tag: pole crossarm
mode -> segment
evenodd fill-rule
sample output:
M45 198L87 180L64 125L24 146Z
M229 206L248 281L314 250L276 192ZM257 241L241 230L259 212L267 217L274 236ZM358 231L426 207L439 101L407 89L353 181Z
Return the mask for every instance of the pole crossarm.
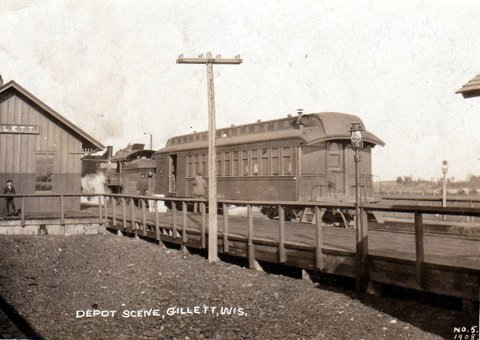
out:
M235 58L222 58L219 56L213 57L210 53L205 57L202 56L202 55L197 58L186 58L181 55L176 59L176 63L179 64L206 64L210 63L211 64L241 64L243 61L238 54Z

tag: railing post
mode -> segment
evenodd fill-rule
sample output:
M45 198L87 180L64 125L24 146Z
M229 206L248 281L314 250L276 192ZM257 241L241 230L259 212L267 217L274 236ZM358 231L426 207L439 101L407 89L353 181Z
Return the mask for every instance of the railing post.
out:
M103 217L105 221L105 227L109 228L108 227L108 220L107 205L107 201L108 197L107 196L103 196Z
M115 197L112 196L111 198L112 200L112 209L113 221L113 225L115 228L117 224L116 217L116 201Z
M416 272L417 284L420 288L424 288L424 254L423 231L423 227L422 214L416 211L414 215L415 225L415 238L416 260Z
M147 234L147 230L146 213L146 208L145 199L142 198L142 226L143 236L146 236Z
M21 201L21 226L24 227L25 227L25 196L22 196Z
M155 204L154 206L155 218L155 231L156 239L158 242L160 246L161 244L160 235L159 224L158 207L158 200L154 200Z
M223 239L223 250L226 254L229 250L228 235L229 223L228 208L226 204L224 202L223 204L223 212L224 220Z
M135 208L134 199L132 198L130 198L131 210L131 232L135 232L136 231L135 220Z
M98 202L99 216L99 225L100 225L104 224L102 222L102 209L101 196L100 194L96 197L98 198Z
M126 204L125 197L122 196L121 198L122 202L122 207L123 223L123 229L125 230L127 227L126 209Z
M201 202L200 206L201 208L201 245L202 249L205 248L206 248L206 206L204 202Z
M253 235L253 218L252 207L249 203L249 205L247 205L248 219L248 260L250 270L255 268L255 256L254 252Z
M177 239L177 214L176 203L175 201L171 201L172 203L172 211L173 225L172 232L174 240L176 237Z
M284 209L282 205L278 205L279 219L280 223L279 238L279 262L281 263L285 263L286 261L285 239L285 216Z
M322 248L323 246L323 215L325 211L324 209L321 209L317 206L315 206L316 231L316 268L322 271L324 269L323 252Z
M64 207L64 197L62 193L60 196L60 221L62 226L65 226L65 222ZM22 212L23 210L23 204L24 204L22 200ZM22 198L23 200L23 197Z
M361 294L365 291L367 282L367 276L368 272L367 268L368 260L367 262L368 248L368 228L367 213L364 208L360 208L358 215L354 217L358 220L356 234L356 240L355 263L355 276L356 293Z
M104 219L105 227L108 228L108 210L107 201L108 197L107 196L103 196L104 198L103 203L104 201Z
M183 253L187 253L187 249L186 245L188 240L187 239L187 205L185 201L182 201L182 213L183 217L182 234L182 241L181 248Z

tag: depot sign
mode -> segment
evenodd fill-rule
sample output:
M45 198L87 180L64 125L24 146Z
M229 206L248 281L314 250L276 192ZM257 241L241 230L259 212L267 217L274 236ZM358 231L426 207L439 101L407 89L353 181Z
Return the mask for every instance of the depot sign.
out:
M39 134L39 126L37 125L30 125L10 124L0 124L0 134Z

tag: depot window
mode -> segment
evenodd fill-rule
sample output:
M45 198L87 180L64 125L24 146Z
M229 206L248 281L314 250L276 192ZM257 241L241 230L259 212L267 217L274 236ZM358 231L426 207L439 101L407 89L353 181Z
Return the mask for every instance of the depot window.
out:
M53 179L54 159L55 153L35 153L35 168L36 172L35 183L35 192L49 192L53 191Z

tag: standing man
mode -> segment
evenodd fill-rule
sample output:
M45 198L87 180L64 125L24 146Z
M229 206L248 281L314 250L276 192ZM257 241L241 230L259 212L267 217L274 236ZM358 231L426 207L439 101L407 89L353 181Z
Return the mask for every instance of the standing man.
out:
M5 197L6 207L6 211L8 216L12 215L16 213L16 209L14 199L13 197ZM4 189L3 194L12 195L16 194L15 189L12 184L12 180L8 179L10 180L7 180L6 185ZM10 212L10 206L11 206L13 210L11 214Z
M145 175L144 173L141 174L141 178L137 183L137 194L141 196L146 196L150 194L149 191L148 181L146 180ZM148 208L149 207L148 202L148 200L146 200L146 208ZM137 206L141 207L138 201L138 200L137 201Z
M193 186L193 194L194 198L205 198L206 187L207 185L206 181L202 176L200 172L197 172L197 175L194 180L192 184ZM194 203L194 214L198 214L198 203Z

